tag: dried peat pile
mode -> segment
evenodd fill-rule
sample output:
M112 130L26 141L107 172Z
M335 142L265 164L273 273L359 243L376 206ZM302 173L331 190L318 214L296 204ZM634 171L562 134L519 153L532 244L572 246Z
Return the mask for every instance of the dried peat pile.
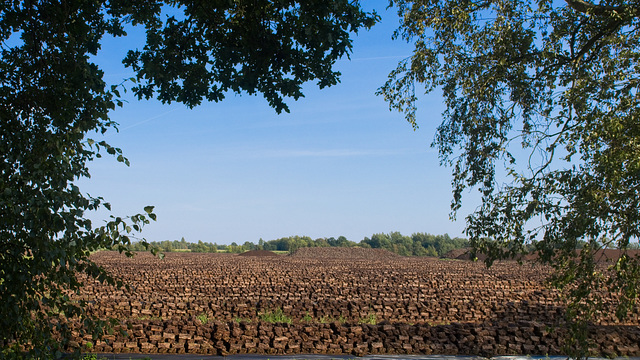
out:
M271 251L265 250L251 250L237 255L240 256L252 256L261 257L268 256L266 257L273 256L279 256L279 255Z
M320 353L325 354L460 354L489 356L503 354L561 354L563 334L563 309L556 304L556 294L543 285L548 269L535 265L518 266L504 261L488 269L475 262L397 257L372 261L288 256L271 257L184 253L167 253L164 261L142 252L131 260L115 252L102 252L91 255L93 259L132 285L130 290L115 289L88 281L81 297L94 302L90 311L101 317L116 317L127 332L127 337L117 332L94 344L94 352L109 352L235 354L239 353L284 354ZM619 324L614 316L601 317L591 333L598 347L593 350L602 355L639 356L639 316L636 308L627 324ZM272 323L263 315L279 309L291 323Z
M442 258L448 259L459 260L469 260L470 258L470 249L468 248L458 248L460 249L455 249L451 250L442 256Z

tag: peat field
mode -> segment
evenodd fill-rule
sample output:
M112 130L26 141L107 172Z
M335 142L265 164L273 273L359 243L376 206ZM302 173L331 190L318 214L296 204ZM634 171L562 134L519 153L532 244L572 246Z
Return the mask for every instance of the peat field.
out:
M500 262L488 269L481 263L459 260L401 257L383 250L334 248L307 248L289 256L257 252L243 256L228 254L169 253L162 260L147 253L139 253L131 259L116 252L104 251L93 254L92 259L129 285L129 289L118 289L87 279L80 297L90 302L89 312L101 318L115 318L119 323L101 341L95 341L78 330L75 341L97 353L192 354L229 355L236 354L293 355L297 354L370 355L378 354L463 355L495 356L500 355L559 355L563 353L566 330L564 311L558 300L558 294L545 284L550 269L532 263ZM590 328L594 356L640 356L640 318L636 307L624 323L619 323L611 311L605 311Z

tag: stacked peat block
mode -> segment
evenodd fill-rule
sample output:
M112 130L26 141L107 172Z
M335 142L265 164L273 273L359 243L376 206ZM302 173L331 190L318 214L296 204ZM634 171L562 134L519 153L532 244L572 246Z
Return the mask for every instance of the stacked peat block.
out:
M95 345L95 351L102 352L179 353L214 354L223 355L251 353L269 355L296 354L348 354L360 356L368 354L426 354L494 356L498 355L535 354L561 355L565 330L561 328L551 328L536 322L522 322L515 324L501 322L477 324L459 323L438 326L398 324L358 324L340 323L318 324L289 324L218 322L198 326L187 323L175 326L175 322L168 321L163 324L158 322L146 327L136 322L128 324L131 331L127 336L111 336ZM640 352L638 348L639 328L626 326L610 326L593 328L593 338L597 346L593 353L610 356L638 356ZM146 335L140 336L136 329L147 329ZM152 330L153 326L163 328L162 332Z
M362 355L383 353L402 354L556 354L561 351L563 309L557 303L557 294L543 285L550 269L531 264L520 267L508 262L498 263L488 270L481 264L464 261L444 261L426 258L405 258L396 256L363 259L326 256L319 258L289 256L259 257L212 254L168 253L163 261L143 252L130 259L113 252L100 252L93 255L93 259L130 285L130 289L116 289L88 280L80 297L91 302L90 311L101 318L113 317L120 320L127 336L117 332L96 343L96 351L115 352L224 354L246 353L275 354L317 353ZM611 335L597 337L595 352L603 354L638 355L638 310L634 309L628 322L620 325L613 316L601 316L592 331ZM293 324L273 324L266 322L262 315L280 309Z

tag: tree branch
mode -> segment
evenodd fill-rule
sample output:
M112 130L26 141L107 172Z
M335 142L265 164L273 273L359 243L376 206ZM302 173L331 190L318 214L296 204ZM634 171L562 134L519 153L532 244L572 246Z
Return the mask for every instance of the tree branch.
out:
M619 6L613 6L599 5L595 4L582 0L564 0L570 7L579 12L587 14L599 15L603 15L607 13L613 12L617 12L619 13L624 12L628 7L623 5Z

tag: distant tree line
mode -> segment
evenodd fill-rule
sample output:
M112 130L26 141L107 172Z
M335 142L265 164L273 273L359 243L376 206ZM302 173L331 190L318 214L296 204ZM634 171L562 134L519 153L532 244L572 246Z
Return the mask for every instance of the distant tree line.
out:
M403 256L428 256L439 257L454 249L469 247L469 242L465 239L456 237L452 239L448 234L440 235L434 235L423 233L415 233L410 236L403 235L399 232L391 232L387 234L383 233L373 234L370 238L366 237L359 242L348 240L345 236L312 239L308 236L292 236L266 241L260 238L257 244L248 241L241 245L234 242L229 245L205 242L190 243L183 238L179 240L167 240L159 242L150 242L150 246L164 252L185 251L205 253L210 252L220 252L239 253L252 250L282 251L291 253L302 247L356 247L385 249ZM129 248L134 251L145 251L145 246L140 243L132 243Z

